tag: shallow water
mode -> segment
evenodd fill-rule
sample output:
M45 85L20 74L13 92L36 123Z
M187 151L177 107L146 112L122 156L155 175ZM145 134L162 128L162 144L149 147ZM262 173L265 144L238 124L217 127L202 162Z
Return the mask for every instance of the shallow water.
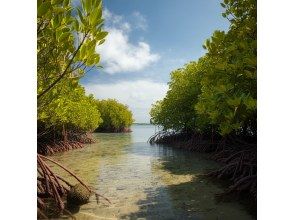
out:
M116 134L98 133L93 135L98 142L86 146L85 148L57 154L51 157L60 162L96 189L98 193L103 195L112 201L111 205L101 198L98 205L94 196L92 196L89 203L81 206L79 210L72 210L76 219L198 219L254 219L245 210L243 206L235 202L229 203L216 203L214 196L217 193L221 193L224 189L219 185L211 182L199 175L210 169L216 168L218 166L215 162L205 159L204 155L178 150L170 147L162 146L150 146L147 142L148 138L155 132L155 127L150 125L132 125L133 133ZM52 166L56 172L66 176L64 172L57 168ZM69 180L73 180L70 176Z

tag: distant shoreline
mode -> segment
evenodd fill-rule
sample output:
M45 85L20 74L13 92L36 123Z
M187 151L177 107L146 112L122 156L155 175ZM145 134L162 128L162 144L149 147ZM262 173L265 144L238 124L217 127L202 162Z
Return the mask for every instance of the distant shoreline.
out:
M131 125L151 125L153 124L147 123L134 123Z

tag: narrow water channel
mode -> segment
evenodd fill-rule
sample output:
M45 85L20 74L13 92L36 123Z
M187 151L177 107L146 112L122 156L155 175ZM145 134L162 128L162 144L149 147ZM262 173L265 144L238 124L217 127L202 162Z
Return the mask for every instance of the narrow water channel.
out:
M247 219L254 219L248 214L243 206L235 202L229 203L216 203L214 195L224 191L220 185L211 182L199 175L218 166L215 162L206 159L203 155L180 150L165 146L150 146L147 142L148 138L155 132L155 127L150 125L134 125L132 128L133 133L116 134L100 133L94 134L97 143L87 145L85 148L56 154L52 157L73 171L86 182L92 186L101 194L111 200L112 204L108 204L105 200L101 199L98 205L94 196L92 196L89 203L81 206L79 210L74 210L74 216L78 219L166 219L234 219L238 220ZM56 172L66 176L63 172L56 167L52 166Z

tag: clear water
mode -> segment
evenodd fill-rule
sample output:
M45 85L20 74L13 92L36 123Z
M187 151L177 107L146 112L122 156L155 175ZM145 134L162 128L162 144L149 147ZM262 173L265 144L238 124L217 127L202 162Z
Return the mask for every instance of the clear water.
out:
M148 138L155 132L155 127L150 125L135 125L132 127L133 133L116 134L98 133L93 135L98 142L86 146L85 148L57 154L51 157L73 171L86 182L92 186L101 194L111 200L112 204L109 204L101 198L98 205L94 196L92 196L89 203L82 206L77 210L73 211L74 215L77 219L197 219L254 219L245 210L243 206L235 202L229 203L216 203L214 195L217 193L223 192L223 188L199 175L210 169L216 168L218 165L214 162L206 159L203 155L175 149L170 147L162 146L150 146L147 142ZM56 167L52 166L56 172L66 176L65 173ZM67 177L74 183L74 179Z

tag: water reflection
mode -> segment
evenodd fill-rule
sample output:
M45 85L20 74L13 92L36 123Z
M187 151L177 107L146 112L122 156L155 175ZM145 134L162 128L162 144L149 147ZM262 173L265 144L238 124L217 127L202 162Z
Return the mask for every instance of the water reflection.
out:
M77 219L135 219L139 218L148 219L251 219L251 217L239 204L229 203L216 203L213 195L223 190L220 186L216 185L201 177L202 173L217 166L214 162L207 160L201 155L183 151L163 146L151 146L145 142L154 132L154 126L140 125L132 127L133 132L126 134L108 134L100 133L95 135L97 142L82 149L67 152L54 155L55 159L71 169L83 179L93 186L102 194L112 201L111 206L101 199L99 204L97 205L95 198L91 196L90 203L83 205L75 215Z

